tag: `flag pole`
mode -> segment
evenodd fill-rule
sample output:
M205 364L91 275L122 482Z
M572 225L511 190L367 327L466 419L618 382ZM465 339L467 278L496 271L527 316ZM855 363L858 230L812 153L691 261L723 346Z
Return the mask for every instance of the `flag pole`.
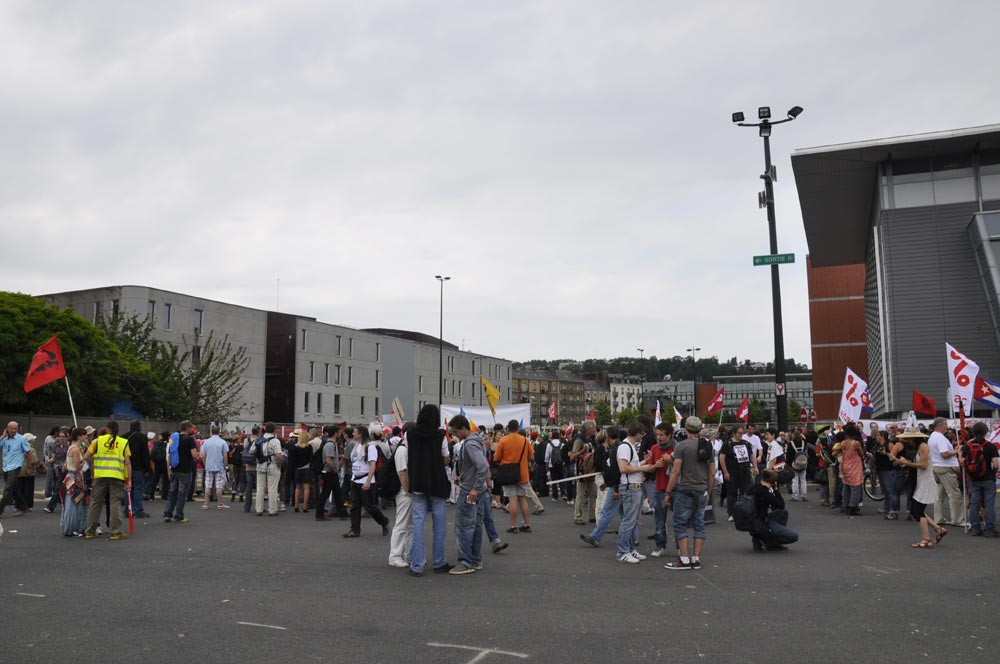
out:
M74 404L73 403L71 391L70 386L68 382L68 378L64 374L64 379L66 386L69 399L74 426L74 428L78 427Z

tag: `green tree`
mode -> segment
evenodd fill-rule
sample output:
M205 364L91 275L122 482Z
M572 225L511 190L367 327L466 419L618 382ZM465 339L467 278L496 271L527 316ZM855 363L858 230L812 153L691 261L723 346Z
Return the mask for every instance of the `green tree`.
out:
M790 428L795 426L799 423L801 423L801 410L802 406L796 400L789 398L788 400L787 417Z
M118 369L121 363L120 352L105 336L101 330L70 310L62 311L32 296L18 293L0 292L0 346L5 350L0 356L0 408L9 412L29 411L39 414L67 414L70 409L64 381L53 382L29 393L23 392L23 385L34 354L39 346L53 336L57 335L77 414L104 416L111 412L112 403L119 398Z
M615 416L615 422L622 426L627 426L639 413L634 409L626 407L619 411Z
M609 402L601 400L597 402L594 407L595 423L596 421L597 426L606 426L612 422L612 412Z
M762 403L755 397L754 397L749 400L748 406L749 422L759 424L761 424L768 421L766 410L764 408Z

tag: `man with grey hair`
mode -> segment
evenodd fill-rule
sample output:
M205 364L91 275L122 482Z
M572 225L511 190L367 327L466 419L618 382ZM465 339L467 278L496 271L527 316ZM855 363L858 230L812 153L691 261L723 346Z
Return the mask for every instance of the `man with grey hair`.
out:
M575 439L569 455L570 460L579 466L577 475L585 475L593 472L592 463L588 469L581 466L593 456L595 446L596 426L595 421L585 420L580 433ZM590 523L596 523L596 510L597 490L594 476L576 480L576 495L574 504L576 525L584 525L583 514L583 507L584 499L587 498Z
M7 424L4 436L2 440L2 461L4 484L3 496L0 500L0 516L6 506L11 503L15 504L16 516L21 516L26 513L28 506L27 502L20 490L20 484L18 480L24 461L25 454L29 451L30 445L27 438L19 432L20 426L16 421L12 421Z
M946 418L939 417L934 419L931 426L932 432L928 440L931 456L931 463L937 485L937 497L935 503L935 520L941 525L965 526L964 502L959 484L960 465L958 456L959 452L945 434L948 426ZM946 494L949 516L947 521L944 520Z

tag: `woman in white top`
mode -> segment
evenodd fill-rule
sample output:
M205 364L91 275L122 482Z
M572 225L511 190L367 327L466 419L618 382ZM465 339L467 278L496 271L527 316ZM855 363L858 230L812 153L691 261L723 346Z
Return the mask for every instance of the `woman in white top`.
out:
M918 520L921 528L922 539L911 546L915 548L931 548L947 534L947 530L937 524L926 513L926 507L934 502L937 494L937 488L930 457L930 449L926 441L927 435L913 428L907 428L904 432L897 435L897 439L918 439L919 443L915 461L909 461L904 458L897 457L894 452L890 454L890 459L897 464L916 470L916 486L910 504L910 510L914 519ZM935 531L936 539L932 542L930 532L931 528Z

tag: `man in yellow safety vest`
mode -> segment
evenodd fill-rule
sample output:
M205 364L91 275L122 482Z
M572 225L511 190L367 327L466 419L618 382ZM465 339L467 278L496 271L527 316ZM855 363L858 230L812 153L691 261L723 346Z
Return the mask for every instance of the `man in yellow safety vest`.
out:
M130 487L131 465L127 439L118 436L118 423L112 420L107 426L109 433L99 437L92 442L83 459L91 463L93 470L93 483L85 533L85 539L95 539L101 513L109 496L110 505L110 539L117 540L126 539L126 535L121 531L122 523L121 503L126 489Z

